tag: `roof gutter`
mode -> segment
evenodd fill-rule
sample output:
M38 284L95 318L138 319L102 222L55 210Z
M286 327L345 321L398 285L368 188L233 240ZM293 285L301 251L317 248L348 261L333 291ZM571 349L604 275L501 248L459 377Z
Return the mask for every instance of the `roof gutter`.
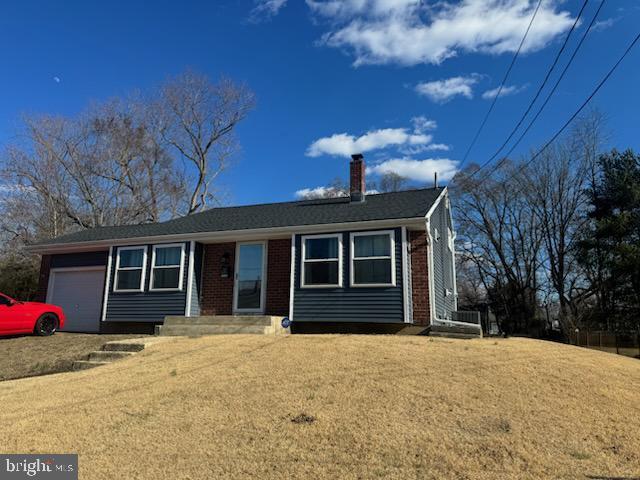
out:
M364 230L372 228L381 228L394 226L419 227L424 224L425 217L411 217L404 218L352 222L291 226L236 230L217 232L200 232L123 238L92 241L63 243L57 244L43 244L27 246L26 250L32 253L48 254L102 250L107 250L112 246L159 243L182 241L198 241L202 243L218 243L233 240L242 240L265 239L289 236L293 233L300 234L322 232L331 232L348 229Z

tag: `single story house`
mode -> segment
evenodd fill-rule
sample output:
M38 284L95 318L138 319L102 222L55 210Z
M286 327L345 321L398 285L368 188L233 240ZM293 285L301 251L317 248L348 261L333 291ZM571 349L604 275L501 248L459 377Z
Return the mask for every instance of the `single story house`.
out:
M88 332L151 331L168 316L263 315L288 317L294 322L354 322L427 325L450 320L456 308L456 286L454 256L454 232L447 189L438 187L380 194L366 194L363 155L354 155L350 165L350 196L346 197L210 209L190 216L159 223L98 228L75 232L32 246L31 250L42 255L38 297L42 300L62 306L67 314L67 330Z

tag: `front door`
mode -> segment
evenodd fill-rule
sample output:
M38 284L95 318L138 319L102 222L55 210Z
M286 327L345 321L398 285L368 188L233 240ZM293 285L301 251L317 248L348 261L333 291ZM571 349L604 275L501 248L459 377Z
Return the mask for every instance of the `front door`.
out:
M236 258L234 298L234 310L239 313L264 313L264 303L265 253L265 242L254 242L252 243L241 243L237 244Z

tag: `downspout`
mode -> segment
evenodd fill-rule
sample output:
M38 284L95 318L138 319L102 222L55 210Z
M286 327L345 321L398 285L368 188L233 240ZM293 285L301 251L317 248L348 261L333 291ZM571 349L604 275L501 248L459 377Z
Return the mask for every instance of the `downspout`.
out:
M433 240L430 228L430 215L428 215L425 224L426 228L427 248L428 276L429 300L430 313L429 324L433 325L435 320L437 320L435 301L434 269L433 248Z

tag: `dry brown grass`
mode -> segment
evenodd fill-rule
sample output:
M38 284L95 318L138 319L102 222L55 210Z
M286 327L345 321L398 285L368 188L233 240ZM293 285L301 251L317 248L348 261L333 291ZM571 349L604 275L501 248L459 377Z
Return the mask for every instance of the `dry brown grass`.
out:
M108 341L135 337L131 335L104 335L63 333L59 332L49 337L25 336L0 338L0 381L67 371L71 369L73 361L85 358L90 352L100 349L102 345Z
M423 337L377 336L304 336L276 337L238 335L175 340L153 346L133 358L92 370L0 383L0 449L6 452L78 452L82 479L342 478L455 479L640 477L640 361L581 348L524 339L458 341Z

